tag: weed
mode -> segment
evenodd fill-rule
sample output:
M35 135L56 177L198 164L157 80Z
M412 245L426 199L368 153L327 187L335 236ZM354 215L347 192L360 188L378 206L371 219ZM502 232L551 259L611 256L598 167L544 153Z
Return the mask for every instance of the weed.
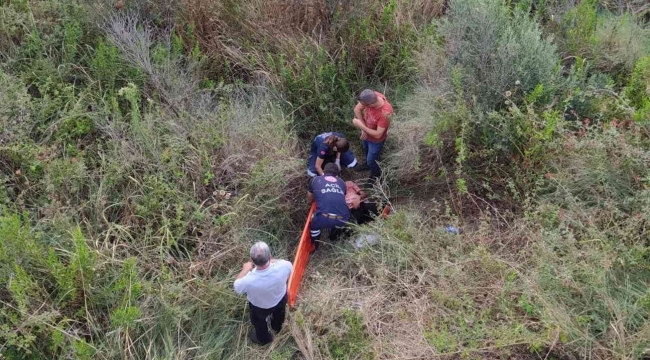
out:
M441 32L445 39L447 51L450 59L449 70L460 68L463 96L469 101L474 101L488 109L499 108L508 97L503 94L516 88L525 93L530 91L540 84L547 86L553 82L557 71L557 53L555 45L549 40L545 39L538 24L525 13L517 9L511 17L502 2L489 0L459 0L451 2L449 18L441 24Z
M614 9L610 1L583 1L576 6L556 0L533 1L461 0L444 1L402 0L342 2L313 1L125 1L121 10L108 2L0 1L0 183L0 350L6 358L144 359L393 358L643 358L649 346L648 231L650 208L647 112L647 26L642 22L645 6L630 0L625 5L639 14ZM349 124L355 93L370 86L388 94L396 108L383 163L387 180L368 193L393 204L391 216L351 230L353 234L373 234L378 243L358 250L346 240L325 244L310 260L298 299L298 307L269 348L248 346L249 321L245 299L232 293L232 281L252 242L267 240L275 257L290 259L305 216L304 142L323 130L339 130L358 137Z

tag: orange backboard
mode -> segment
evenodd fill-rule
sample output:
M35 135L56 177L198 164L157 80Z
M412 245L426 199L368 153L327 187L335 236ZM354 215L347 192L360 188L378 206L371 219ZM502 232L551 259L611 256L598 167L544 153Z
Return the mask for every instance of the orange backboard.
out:
M317 204L314 202L311 207L304 226L300 239L293 265L293 270L290 276L288 284L288 303L290 308L294 307L297 296L305 269L308 263L310 254L314 247L311 241L309 227Z

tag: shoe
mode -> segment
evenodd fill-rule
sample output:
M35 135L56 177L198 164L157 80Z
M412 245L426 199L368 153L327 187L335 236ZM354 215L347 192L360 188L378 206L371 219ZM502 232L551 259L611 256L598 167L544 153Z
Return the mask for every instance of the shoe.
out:
M255 329L253 327L249 333L249 338L251 341L252 342L258 345L266 345L266 344L261 342L257 337ZM271 338L271 342L273 340L272 336Z
M334 241L338 240L342 232L342 229L338 229L336 228L330 230L329 239L330 241Z
M313 250L310 251L310 255L314 254L318 249L320 245L320 241L314 241L314 246Z
M270 329L276 334L278 334L281 330L281 326L279 330L274 328L273 327L271 323L271 315L269 315L266 319L267 324Z

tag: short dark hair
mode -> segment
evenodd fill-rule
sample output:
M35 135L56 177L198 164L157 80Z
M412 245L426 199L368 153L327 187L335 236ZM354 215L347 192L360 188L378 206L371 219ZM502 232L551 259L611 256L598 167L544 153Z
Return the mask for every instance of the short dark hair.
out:
M336 149L337 147L337 152L342 153L344 153L348 151L349 149L349 142L344 138L339 138L335 143Z
M365 105L369 105L374 104L377 100L377 96L375 92L371 89L364 89L358 96L358 101Z
M324 166L323 171L325 175L339 176L340 172L339 167L334 163L328 163Z

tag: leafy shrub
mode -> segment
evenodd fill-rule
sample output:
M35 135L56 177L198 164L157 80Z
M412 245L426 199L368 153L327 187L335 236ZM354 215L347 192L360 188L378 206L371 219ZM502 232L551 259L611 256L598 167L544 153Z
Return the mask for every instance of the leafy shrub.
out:
M0 94L0 145L6 145L10 143L21 141L28 141L29 136L33 126L31 98L22 82L13 76L6 74L0 70L0 86L3 90Z
M638 61L631 75L629 83L626 89L626 96L630 99L631 103L636 109L635 120L639 121L646 120L644 121L650 120L650 56L645 56Z
M407 111L411 111L408 121L396 124L394 133L403 148L391 156L389 165L400 181L416 180L425 184L430 188L446 188L454 193L463 194L468 192L487 197L494 201L513 199L521 200L530 189L530 177L535 175L529 171L545 164L547 151L552 147L554 138L563 131L564 121L561 112L550 110L536 112L534 101L521 108L512 101L507 99L508 107L500 111L483 112L469 107L459 96L455 101L438 99L425 87L415 96L420 96L434 104L434 115L431 108L405 103L400 105Z
M0 22L1 26L0 31L0 51L3 55L7 54L14 49L16 42L20 42L25 35L26 31L25 30L29 23L29 2L25 0L20 1L13 1L10 3L2 3L2 11L0 14Z
M341 335L341 339L330 339L329 348L330 353L333 359L347 359L352 353L364 359L369 359L373 357L369 349L368 336L364 333L363 324L363 319L362 315L350 310L343 311L343 320L341 326L345 329L345 333Z
M599 11L598 1L593 0L583 1L573 9L569 11L563 19L566 36L566 47L569 54L589 59L597 69L614 73L620 72L629 73L639 58L650 53L650 29L642 22L629 13L616 16L606 11Z
M541 85L549 91L557 73L557 49L548 39L544 39L539 25L520 9L516 9L511 17L508 8L499 0L455 0L450 2L449 17L442 22L440 30L445 39L446 47L450 62L448 68L452 79L452 72L458 72L464 97L488 109L499 107L506 99L505 92L514 90L524 93L532 91L536 86Z
M0 244L0 258L3 264L0 268L0 284L9 290L9 297L0 316L3 324L0 328L0 335L6 343L10 353L29 355L46 353L54 355L62 348L66 349L78 345L73 338L67 337L63 339L52 335L52 328L65 333L71 329L67 324L64 328L55 327L65 322L65 316L77 317L77 321L87 321L82 314L76 312L83 304L86 293L90 291L97 282L94 273L96 262L95 254L90 250L80 229L73 230L72 235L74 246L65 254L56 254L51 248L48 255L48 246L39 239L42 234L35 231L26 222L28 218L26 213L21 215L3 210L0 220L0 233L2 237Z

